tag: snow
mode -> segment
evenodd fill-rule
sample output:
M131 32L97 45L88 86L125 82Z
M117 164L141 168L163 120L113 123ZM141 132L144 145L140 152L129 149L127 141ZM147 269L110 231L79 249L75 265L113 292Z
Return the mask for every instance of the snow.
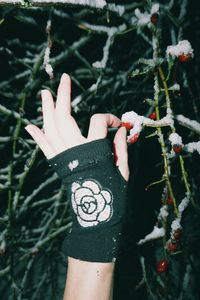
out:
M194 120L192 120L182 115L177 115L176 118L180 123L182 125L184 125L189 128L195 131L200 134L200 123Z
M78 105L82 100L83 95L81 95L83 94L79 95L73 100L71 104L73 109L74 109L74 112L77 112L78 110ZM97 89L98 84L97 82L93 84L92 84L88 90L87 91L91 93L96 91Z
M103 56L101 60L102 61L97 61L92 64L93 67L102 69L106 67L109 57L109 52L114 40L114 36L115 34L123 31L126 29L126 25L124 24L123 24L118 27L112 27L98 26L85 23L84 25L89 28L95 31L106 32L108 35L108 37L103 49Z
M151 15L157 13L159 13L159 4L157 3L155 4L153 4L151 10Z
M178 43L178 44L173 46L173 45L167 47L166 53L168 57L169 55L173 56L178 57L183 54L186 55L190 55L188 56L193 57L193 50L189 41L187 40L183 40Z
M78 164L79 166L79 161L78 160L74 160L68 164L69 169L72 171L73 171L73 169L77 168Z
M168 212L168 206L167 205L163 205L160 209L159 215L158 216L158 220L164 220L165 221L169 213Z
M174 233L177 229L181 229L182 228L181 224L181 220L183 212L187 207L190 201L189 197L188 196L186 192L186 197L184 197L178 206L178 214L179 214L177 218L172 222L171 227L171 238L173 238Z
M184 197L178 207L179 214L182 216L182 214L186 207L187 207L189 203L189 199L190 198L186 197L185 198Z
M150 23L150 17L151 15L146 12L143 13L139 10L141 9L136 8L138 9L135 9L135 15L137 19L137 24L140 26L144 26Z
M128 140L134 135L140 133L144 125L147 126L149 125L150 126L152 125L160 127L159 126L167 125L172 127L173 125L173 120L171 115L168 110L168 112L167 115L161 119L155 121L149 118L139 115L135 112L134 111L130 111L123 114L121 119L123 123L124 122L129 122L133 124L134 125L132 129L130 131L130 136L128 136Z
M94 0L96 1L92 0L42 0L43 1L41 2L49 3L47 2L52 3L62 3L78 5L83 5L97 8L101 8L101 9L105 7L107 4L105 0ZM42 1L41 0L36 0L32 1L35 3L39 3Z
M113 35L117 32L116 29L114 30L109 31L108 36L108 38L105 45L103 49L103 57L101 61L97 61L92 64L94 66L92 67L99 68L103 68L101 69L105 68L109 57L109 50L112 44L113 40Z
M163 237L165 234L165 230L162 226L162 228L160 228L156 226L154 226L153 231L149 234L144 237L144 239L142 239L136 243L139 245L141 245L149 241Z
M151 15L159 12L159 5L160 4L156 3L154 4L153 4L151 8L150 13L146 12L142 13L139 8L135 9L134 13L135 13L136 18L134 17L133 16L132 23L137 23L138 26L144 26L150 24L151 24Z
M182 228L181 224L180 223L181 219L180 218L176 218L172 223L171 225L172 233L171 231L171 235L173 238L173 234L177 229Z
M46 29L47 34L50 30L51 28L51 20L48 20L47 22Z
M182 141L182 137L176 133L172 133L171 135L170 133L169 139L172 145L183 145Z
M122 16L123 15L125 11L125 7L122 5L117 5L113 3L109 3L111 4L108 4L108 10L115 12L116 12L120 15L118 16Z
M45 52L43 64L45 68L46 73L49 75L50 79L54 78L53 77L53 69L50 63L50 48L48 45L47 48L46 47Z
M51 20L48 20L47 23L46 28L46 32L48 36L48 44L45 50L44 59L43 64L46 72L49 76L51 80L53 77L53 69L50 63L50 59L51 45L50 36L51 24Z
M192 142L185 145L186 150L189 152L194 153L192 152L197 151L200 155L200 141L196 142Z
M169 88L169 90L176 91L180 91L180 85L177 83L174 84L174 85Z

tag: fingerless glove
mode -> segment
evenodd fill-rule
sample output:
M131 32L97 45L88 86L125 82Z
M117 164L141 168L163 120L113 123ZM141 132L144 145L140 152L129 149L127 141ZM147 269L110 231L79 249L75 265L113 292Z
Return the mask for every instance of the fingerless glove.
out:
M127 183L114 163L114 155L112 151L112 145L108 139L100 139L77 146L76 146L65 151L48 160L50 166L54 168L66 188L70 203L71 214L73 223L71 231L67 236L65 242L65 251L67 256L86 261L97 262L112 262L116 261L125 213L125 203Z

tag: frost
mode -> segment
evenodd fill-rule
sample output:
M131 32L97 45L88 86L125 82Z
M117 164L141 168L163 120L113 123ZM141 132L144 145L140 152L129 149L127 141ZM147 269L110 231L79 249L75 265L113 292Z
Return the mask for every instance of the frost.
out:
M176 133L172 133L171 135L170 133L169 139L172 145L183 145L182 141L182 137Z
M178 44L173 46L173 45L167 47L166 53L168 57L169 55L173 56L178 57L183 54L186 55L190 55L188 56L193 57L193 50L189 41L187 40L183 40L178 43Z
M68 166L71 171L76 168L77 168L78 164L79 166L79 161L78 160L74 160L68 164Z
M165 230L162 226L162 228L160 228L156 226L154 226L153 231L149 234L144 237L144 239L142 239L138 242L136 243L139 245L141 245L149 241L163 237L165 234Z

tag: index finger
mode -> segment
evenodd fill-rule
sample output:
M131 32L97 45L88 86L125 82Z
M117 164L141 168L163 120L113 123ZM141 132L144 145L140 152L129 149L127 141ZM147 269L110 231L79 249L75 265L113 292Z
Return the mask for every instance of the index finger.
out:
M116 128L120 126L121 122L119 118L112 114L107 113L105 114L95 114L91 117L89 129L88 134L88 140L90 141L98 139L105 138L107 135L108 128L110 127L114 128L115 126Z

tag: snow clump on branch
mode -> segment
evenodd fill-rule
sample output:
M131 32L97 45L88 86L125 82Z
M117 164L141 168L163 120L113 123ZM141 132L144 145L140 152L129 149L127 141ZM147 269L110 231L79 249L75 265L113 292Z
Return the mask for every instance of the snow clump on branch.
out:
M159 4L157 3L155 4L153 4L151 9L150 13L146 12L142 13L139 8L135 9L135 14L136 18L134 17L133 16L132 22L137 24L139 26L144 26L150 24L151 24L151 16L155 14L158 14L159 12Z
M184 197L178 207L178 217L172 222L171 227L171 237L173 240L175 232L180 229L182 229L181 222L183 212L187 207L190 201L189 197L187 195L185 198Z
M183 146L182 139L182 137L176 133L172 133L171 135L170 133L169 139L172 145L179 145Z
M131 140L135 135L139 135L143 128L143 126L155 127L164 126L168 126L172 127L173 125L173 120L171 114L167 114L166 116L159 120L155 121L149 118L139 115L135 112L134 111L130 111L123 114L121 119L122 121L122 123L128 123L132 124L132 128L133 127L130 131L130 135L128 137L128 142L131 142Z
M50 63L50 54L52 45L51 36L50 38L51 24L51 20L48 20L47 23L46 27L46 31L48 38L47 47L46 47L44 56L43 65L47 74L48 74L50 78L51 80L54 76L53 75L53 69L51 64Z
M43 0L44 3L53 3L57 4L62 3L72 5L81 5L86 6L102 9L107 5L107 2L104 0L72 0ZM33 0L34 3L41 2L41 0ZM17 2L19 2L18 0Z
M139 245L141 245L149 241L159 238L163 237L165 234L165 230L162 226L162 228L160 228L156 226L154 226L153 231L149 234L144 237L144 239L142 239L136 243Z
M45 68L46 73L49 75L50 79L54 78L53 77L53 69L50 63L50 48L48 45L47 48L45 50L44 60L43 64Z
M165 234L165 228L163 227L159 227L156 225L155 225L152 232L145 236L145 237L136 243L139 245L141 245L149 241L157 239L163 237ZM163 205L160 209L158 216L158 222L166 221L167 218L169 214L167 205Z
M172 57L176 57L181 58L179 57L183 55L189 58L193 58L194 54L193 55L194 50L193 50L191 45L189 41L187 40L181 40L183 41L178 41L180 42L176 45L172 45L168 46L166 51L167 57L172 56Z
M194 153L192 152L197 151L200 155L200 141L196 142L192 142L185 145L186 150L191 153Z

